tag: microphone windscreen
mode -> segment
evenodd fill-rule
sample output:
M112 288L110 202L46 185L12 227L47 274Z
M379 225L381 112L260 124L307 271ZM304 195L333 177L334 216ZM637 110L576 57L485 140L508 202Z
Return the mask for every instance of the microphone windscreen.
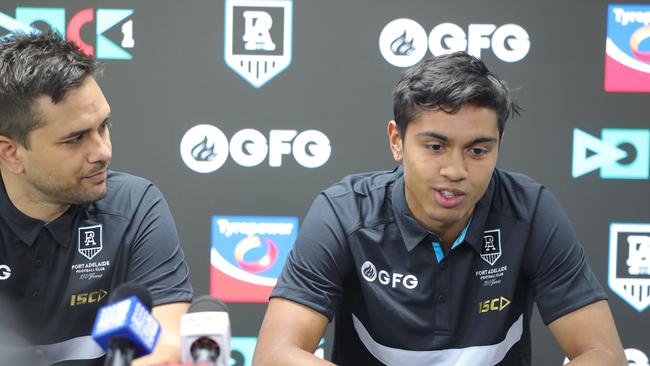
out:
M190 307L187 312L189 313L204 312L228 312L228 309L225 303L209 295L204 295L195 299L192 303Z
M147 288L142 285L136 283L128 282L120 285L115 289L109 297L108 304L118 302L124 299L132 296L136 296L139 300L147 309L147 310L151 310L153 303L151 295Z

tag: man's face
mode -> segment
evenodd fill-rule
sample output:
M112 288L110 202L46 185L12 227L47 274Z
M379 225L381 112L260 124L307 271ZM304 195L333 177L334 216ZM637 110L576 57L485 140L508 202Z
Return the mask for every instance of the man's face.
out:
M391 147L395 159L402 162L404 174L406 200L410 210L418 221L432 231L444 237L446 232L460 230L471 216L475 205L486 191L497 162L499 142L499 135L496 112L488 108L466 105L453 115L440 110L423 110L415 120L409 123L404 136L400 136L394 121L389 122L388 130Z
M19 150L22 157L24 185L33 198L40 198L48 202L62 204L75 204L92 202L104 197L107 191L107 171L111 158L112 150L108 126L109 106L94 78L88 77L79 87L69 90L59 103L54 104L49 96L41 96L35 99L35 108L38 115L45 120L45 124L28 135L29 150L20 145Z

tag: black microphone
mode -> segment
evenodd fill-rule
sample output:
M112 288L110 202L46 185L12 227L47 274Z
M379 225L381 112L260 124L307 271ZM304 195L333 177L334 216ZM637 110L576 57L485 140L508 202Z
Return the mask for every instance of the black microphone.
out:
M208 295L204 295L196 299L189 308L187 314L182 315L181 322L180 332L182 339L182 359L184 362L189 361L196 363L206 363L217 366L229 366L231 353L230 342L231 335L229 318L227 306L221 301Z
M152 305L152 299L150 293L144 286L133 283L126 283L117 287L110 297L107 305L99 310L92 333L93 338L107 353L104 366L131 366L132 359L151 353L160 334L160 325L150 313Z

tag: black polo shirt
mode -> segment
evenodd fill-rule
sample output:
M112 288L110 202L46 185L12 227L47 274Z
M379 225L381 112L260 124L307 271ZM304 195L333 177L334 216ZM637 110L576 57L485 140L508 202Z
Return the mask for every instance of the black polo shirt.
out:
M19 360L21 365L39 364L98 365L103 363L103 352L90 336L98 309L106 304L112 290L124 282L134 282L146 286L151 293L154 306L167 303L192 300L192 289L188 277L188 270L171 213L160 191L150 182L145 179L118 172L108 172L108 192L105 198L90 204L71 206L66 213L48 224L31 218L18 211L8 198L0 178L0 363Z
M583 306L607 298L586 261L584 250L577 240L569 220L551 193L542 186L524 175L495 170L487 191L477 204L470 222L448 253L442 253L437 236L423 228L413 217L406 203L402 170L398 168L392 172L376 172L350 176L319 194L305 218L295 245L272 294L303 304L335 320L335 339L333 361L341 365L528 365L531 361L530 322L533 302L537 303L543 320L546 324Z

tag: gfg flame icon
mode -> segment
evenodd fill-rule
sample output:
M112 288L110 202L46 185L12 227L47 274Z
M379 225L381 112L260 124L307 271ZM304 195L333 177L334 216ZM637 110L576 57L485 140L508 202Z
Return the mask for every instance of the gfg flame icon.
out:
M376 279L377 275L377 271L374 265L374 264L369 261L367 261L362 264L361 271L362 275L367 281L372 282Z

